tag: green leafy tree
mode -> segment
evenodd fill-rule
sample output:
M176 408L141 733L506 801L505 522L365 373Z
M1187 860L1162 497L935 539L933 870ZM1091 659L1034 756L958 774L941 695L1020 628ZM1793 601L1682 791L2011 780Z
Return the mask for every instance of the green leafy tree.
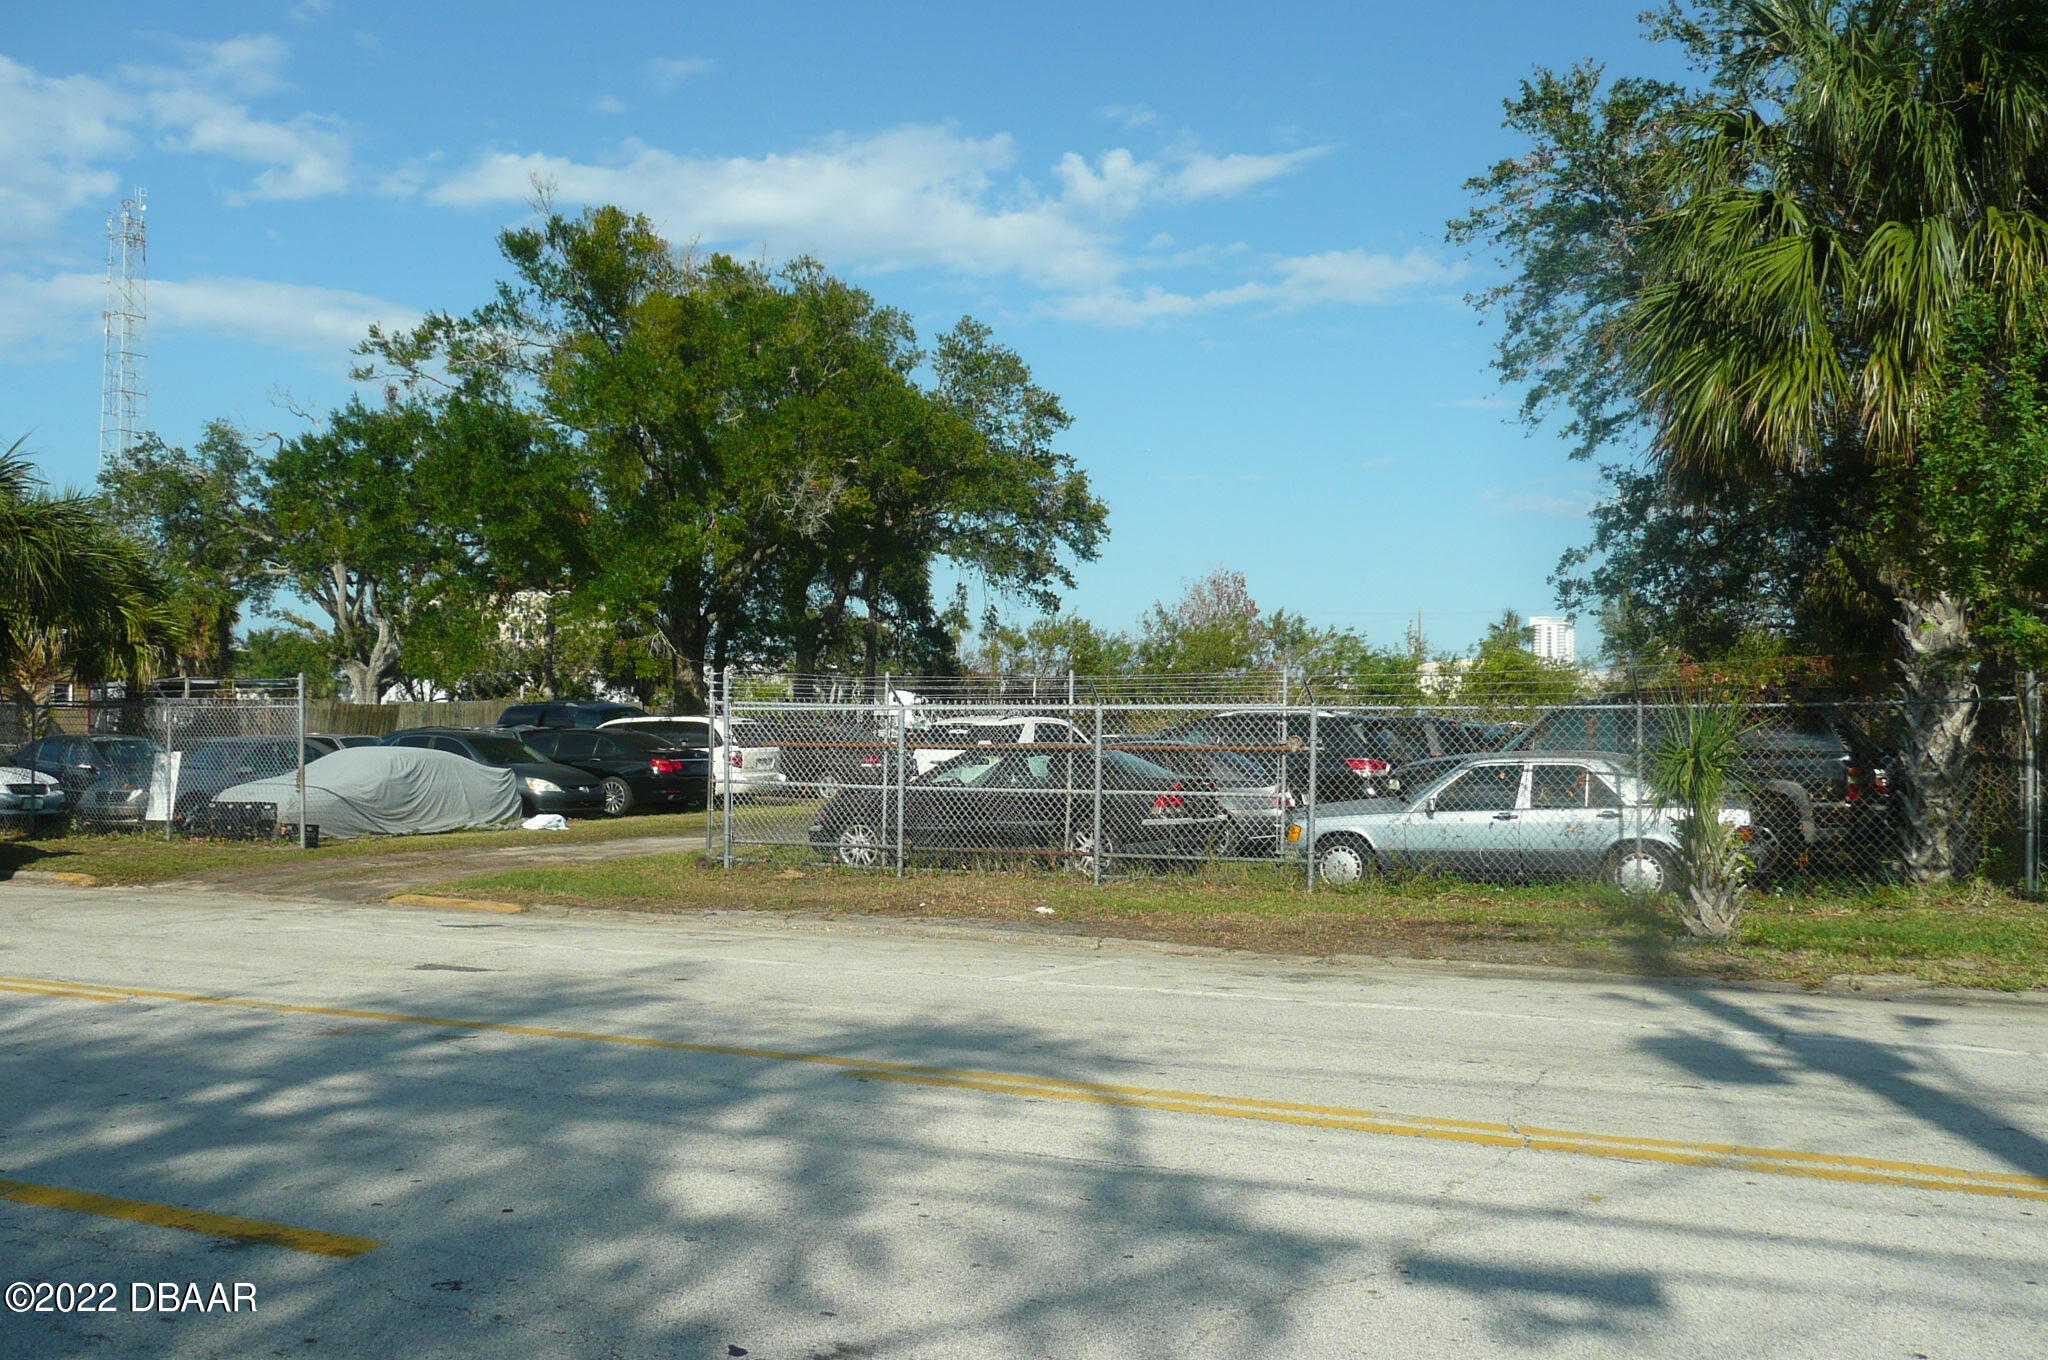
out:
M239 679L283 679L305 674L309 697L331 699L339 696L340 670L326 638L299 628L270 626L251 630L233 646L231 674Z
M1269 623L1241 573L1220 566L1205 576L1188 583L1182 596L1174 602L1157 601L1141 619L1135 656L1140 671L1158 675L1225 674L1273 666Z
M1533 631L1515 610L1508 610L1492 624L1458 672L1455 698L1458 705L1475 707L1494 719L1528 720L1544 707L1568 702L1582 693L1583 679L1574 667L1538 657L1532 649Z
M607 205L569 217L544 206L540 224L503 233L499 243L514 273L494 302L465 317L437 315L404 334L371 333L365 372L381 370L419 387L454 373L485 373L554 426L575 450L592 493L586 589L623 623L643 625L665 654L678 700L700 702L703 671L746 660L790 660L806 672L857 637L872 672L886 640L924 656L952 632L930 574L936 561L1045 606L1071 580L1066 563L1095 554L1105 514L1071 461L1051 446L1067 417L1016 357L970 320L939 340L927 386L917 376L926 362L908 318L801 258L778 270L674 251L644 218Z
M144 549L112 528L93 499L76 493L51 494L23 452L19 439L0 454L0 679L17 702L32 703L53 679L67 678L89 683L117 679L137 683L151 676L160 657L183 640L165 590L152 572Z

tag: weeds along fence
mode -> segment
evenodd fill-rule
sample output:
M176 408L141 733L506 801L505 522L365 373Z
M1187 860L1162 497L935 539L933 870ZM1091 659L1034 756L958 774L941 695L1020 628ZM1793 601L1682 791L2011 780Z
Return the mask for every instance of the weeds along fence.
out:
M1914 754L1928 714L1895 700L1816 700L1765 690L1742 697L1645 688L1625 697L1544 702L1508 691L1472 703L1410 691L1335 698L1336 686L1291 684L1285 701L1276 677L1214 679L1179 695L1142 677L1010 677L938 687L926 682L825 684L731 677L718 684L713 706L731 734L733 762L747 749L774 751L776 774L719 780L706 850L722 864L825 862L845 869L899 874L962 866L1027 864L1087 877L1257 864L1339 886L1382 873L1432 873L1498 882L1601 880L1628 891L1660 890L1675 881L1682 813L1656 792L1656 758L1689 706L1724 708L1743 728L1726 811L1759 882L1896 880L1931 870L2037 887L2040 839L2038 709L2014 694L1974 700L1968 746L1941 770Z

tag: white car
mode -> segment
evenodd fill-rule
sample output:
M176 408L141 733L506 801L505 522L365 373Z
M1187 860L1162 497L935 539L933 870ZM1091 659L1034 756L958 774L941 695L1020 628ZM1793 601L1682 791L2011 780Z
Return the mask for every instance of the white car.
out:
M758 721L746 718L713 720L702 716L645 716L614 719L600 724L601 731L614 729L637 732L708 751L719 794L739 797L764 795L782 791L789 781L781 769L781 751L767 738L765 729Z
M1441 871L1472 879L1557 880L1596 876L1632 895L1659 892L1675 887L1678 811L1662 803L1630 769L1629 757L1599 752L1546 752L1535 756L1506 753L1463 760L1411 795L1323 805L1316 810L1313 848L1319 877L1334 886L1355 883L1377 871L1398 867ZM1755 832L1748 809L1729 806L1720 815L1746 842ZM1293 815L1286 838L1297 853L1309 833L1304 813Z
M0 766L0 819L22 818L32 823L39 817L62 814L67 800L59 782L51 776L20 767Z
M1074 723L1064 718L1010 714L998 716L969 716L931 721L906 733L905 746L912 751L916 776L925 774L973 747L1047 744L1093 748L1093 739Z

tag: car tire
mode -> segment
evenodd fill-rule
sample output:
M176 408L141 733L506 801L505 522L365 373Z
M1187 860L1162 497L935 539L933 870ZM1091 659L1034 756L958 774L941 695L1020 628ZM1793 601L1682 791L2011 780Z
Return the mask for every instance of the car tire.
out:
M600 787L603 800L603 813L609 817L621 817L632 811L636 802L635 796L629 784L622 777L612 776L604 779Z
M1318 843L1316 851L1316 867L1318 880L1335 887L1354 886L1376 876L1378 871L1377 857L1369 844L1359 837L1346 833L1323 838Z
M841 780L835 775L820 773L815 785L816 796L822 801L828 802L839 795L843 787Z
M1104 858L1106 872L1107 862L1115 860L1117 849L1113 835L1106 830L1099 835L1092 829L1077 828L1068 833L1061 866L1070 873L1094 877L1097 854Z
M880 868L884 859L883 838L873 825L855 819L846 823L839 830L834 840L832 854L834 861L844 867L862 869Z
M1604 867L1603 877L1609 886L1631 896L1641 897L1676 890L1676 859L1667 847L1651 842L1624 843L1611 852Z

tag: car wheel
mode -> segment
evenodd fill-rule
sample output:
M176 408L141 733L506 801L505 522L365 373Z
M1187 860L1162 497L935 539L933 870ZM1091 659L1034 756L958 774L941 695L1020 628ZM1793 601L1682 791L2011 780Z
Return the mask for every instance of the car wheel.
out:
M1113 836L1105 831L1099 836L1091 829L1077 828L1068 835L1062 864L1069 872L1093 877L1098 855L1104 859L1105 871L1117 852Z
M837 776L821 773L816 782L816 794L823 801L829 801L837 796L842 790L842 784Z
M1667 847L1647 842L1633 842L1617 848L1607 860L1605 877L1608 884L1632 896L1646 896L1672 890L1676 882L1675 861Z
M865 822L856 821L848 823L840 829L834 844L834 857L838 863L846 867L869 869L878 867L883 860L882 840L875 828Z
M1357 885L1377 872L1377 860L1370 846L1359 837L1348 835L1327 837L1318 844L1316 863L1318 877L1327 884L1340 887Z
M631 811L635 804L635 798L631 786L622 778L614 776L602 780L601 788L604 815L615 817L622 816Z

